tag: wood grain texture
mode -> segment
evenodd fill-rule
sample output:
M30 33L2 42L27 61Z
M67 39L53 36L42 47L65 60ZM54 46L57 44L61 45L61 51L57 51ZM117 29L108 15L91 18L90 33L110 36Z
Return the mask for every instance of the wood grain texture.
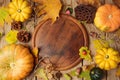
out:
M56 66L56 70L65 70L70 68L78 64L81 60L79 57L79 48L83 46L88 46L88 37L86 31L83 26L79 24L77 20L76 20L72 17L68 15L63 15L62 13L55 23L51 24L51 20L48 20L44 22L43 23L38 25L33 36L33 45L34 47L38 47L40 49L39 56L44 57L49 57L53 65L54 64Z
M106 36L106 40L112 40L114 41L110 46L114 48L120 52L120 37L118 36L120 32L120 29L117 31L113 33L104 33L100 31L92 24L89 24L85 25L85 26L87 30L87 31L89 35L91 31L94 31L103 36ZM29 20L24 23L24 28L25 26L27 30L31 32L32 35L34 31L34 27L39 23L40 20L41 22L41 18L38 19L35 15L34 17L29 19ZM7 44L5 40L5 36L9 31L11 28L11 26L7 24L5 24L4 27L0 27L0 32L3 32L4 34L4 35L0 40L0 48ZM115 74L116 73L116 69L108 71L106 71L106 74L102 80L120 80L118 76L117 78ZM61 0L67 4L66 9L67 7L71 7L73 8L77 5L76 2L78 0ZM94 56L95 52L94 46L93 43L94 37L93 39L90 35L89 37L90 41L89 40L90 44L89 47L91 51L91 55ZM9 3L10 0L0 0L0 6L8 5L6 4ZM83 61L82 65L81 63L77 66L76 67L90 64L93 64L86 61ZM112 0L101 0L103 5L105 3L111 3L112 5ZM73 78L73 80L83 80L85 79L81 79ZM71 71L72 69L68 70L63 72L64 73ZM31 41L28 43L24 45L31 45ZM65 78L61 78L60 80L66 80ZM33 79L33 80L37 80L35 76ZM33 5L35 5L34 3L30 1ZM23 44L25 43L21 43L19 42L17 43ZM26 79L24 80L28 80L30 79ZM73 15L74 17L74 12ZM72 5L71 3L72 1ZM73 69L75 69L74 67Z

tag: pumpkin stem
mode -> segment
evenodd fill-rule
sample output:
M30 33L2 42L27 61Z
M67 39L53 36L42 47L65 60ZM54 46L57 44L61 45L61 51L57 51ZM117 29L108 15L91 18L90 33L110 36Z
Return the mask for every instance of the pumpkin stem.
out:
M109 55L107 55L106 54L105 59L108 59L109 57Z
M13 68L15 67L15 63L10 63L10 67Z
M91 74L95 74L93 70L91 73Z
M20 9L18 9L17 12L19 13L23 10Z
M111 13L108 17L110 20L112 18L112 14Z

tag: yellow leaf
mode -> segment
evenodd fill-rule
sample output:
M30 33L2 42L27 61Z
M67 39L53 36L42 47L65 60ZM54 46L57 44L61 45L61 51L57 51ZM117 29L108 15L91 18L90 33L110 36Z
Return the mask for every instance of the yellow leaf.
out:
M7 43L12 44L17 42L17 35L18 31L14 30L9 31L6 35L5 38L5 39Z
M35 49L34 47L32 51L34 56L37 57L38 57L38 48L36 46Z
M52 19L52 22L56 21L56 18L59 17L59 13L61 9L62 5L60 1L61 0L34 0L34 1L39 3L43 5L39 5L36 10L38 11L38 16L40 16L44 14L46 15L43 17L43 20L46 20L50 18Z
M10 18L9 13L7 9L7 8L0 7L0 25L3 26L5 22L9 23L9 25L12 21L11 16Z
M109 42L105 40L99 39L95 39L97 40L93 40L93 43L96 50L100 49L104 47L106 48L109 47Z
M42 68L38 68L35 75L39 78L41 78L43 80L48 80L47 74L46 73L44 69Z

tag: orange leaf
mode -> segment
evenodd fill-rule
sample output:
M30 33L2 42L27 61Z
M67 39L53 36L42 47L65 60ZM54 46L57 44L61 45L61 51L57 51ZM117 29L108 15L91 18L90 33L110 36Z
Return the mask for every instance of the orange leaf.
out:
M43 5L38 5L37 9L36 9L38 12L38 14L36 15L40 16L44 14L45 14L45 17L44 15L43 20L46 20L50 18L52 19L52 22L56 21L56 18L59 17L59 13L61 9L62 5L60 1L61 0L33 0L36 2L40 4L41 4Z

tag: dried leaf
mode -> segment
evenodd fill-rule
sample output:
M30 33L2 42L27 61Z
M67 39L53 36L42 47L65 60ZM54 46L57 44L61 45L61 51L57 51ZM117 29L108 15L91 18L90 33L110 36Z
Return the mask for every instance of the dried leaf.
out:
M69 74L72 76L77 76L76 71L77 70L72 70Z
M35 0L33 1L40 3L38 4L42 4L43 5L38 5L37 9L36 9L38 12L38 14L36 15L40 16L44 14L45 14L44 18L42 19L45 20L51 18L53 23L55 20L56 22L56 18L59 17L59 13L61 9L62 5L60 1L61 0Z
M6 21L9 25L11 23L12 21L12 20L10 16L9 17L9 13L7 9L3 7L1 7L0 10L0 25L3 26Z
M94 46L96 50L99 49L103 48L104 46L105 48L109 47L109 41L104 40L100 39L97 39L93 41Z
M82 71L80 75L77 77L81 78L85 78L85 80L91 80L90 76L89 73L90 75L90 70L96 66L93 64L90 65L86 65L82 67Z
M32 49L32 52L35 57L38 57L38 48L36 47Z
M69 74L65 74L63 75L65 79L66 80L71 80L71 76Z
M100 0L77 0L77 3L80 4L84 4L88 5L89 4L94 6L99 7L101 4Z
M12 30L8 32L5 37L6 42L10 43L8 44L16 43L17 41L17 35L18 31L14 30Z
M80 75L77 77L81 78L85 78L85 80L91 80L89 73L90 75L90 71L82 71Z
M90 49L89 51L87 47L82 47L79 49L79 54L81 59L82 58L86 60L92 61L92 59L90 53Z
M95 67L95 64L90 64L92 65L85 65L81 67L76 68L78 69L73 70L67 74L71 75L69 76L77 76L79 78L87 78L85 79L90 80L90 78L89 73L91 69Z
M94 65L96 64L92 64L90 65L86 65L82 66L82 70L85 71L89 71L96 66Z
M44 80L48 80L47 75L45 72L46 71L42 68L38 68L36 72L36 76L43 79Z

